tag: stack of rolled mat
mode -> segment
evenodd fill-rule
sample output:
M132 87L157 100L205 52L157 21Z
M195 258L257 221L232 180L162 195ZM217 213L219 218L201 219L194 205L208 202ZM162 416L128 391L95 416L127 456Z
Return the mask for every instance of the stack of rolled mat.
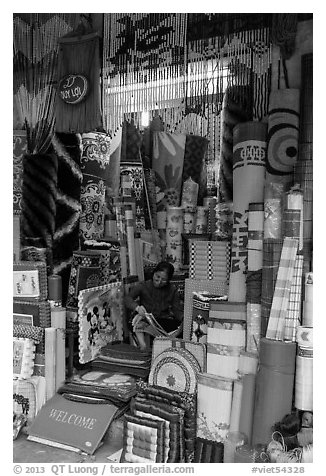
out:
M116 343L112 344L109 344L103 347L100 354L91 362L91 367L94 369L99 369L113 372L117 372L143 378L147 378L150 372L151 360L151 350L141 350L131 345L123 343Z
M67 395L73 398L79 398L81 399L90 397L109 401L114 404L119 408L125 408L129 404L131 399L136 393L136 385L137 377L113 371L101 371L89 369L86 369L73 376L68 380L58 389L58 393Z

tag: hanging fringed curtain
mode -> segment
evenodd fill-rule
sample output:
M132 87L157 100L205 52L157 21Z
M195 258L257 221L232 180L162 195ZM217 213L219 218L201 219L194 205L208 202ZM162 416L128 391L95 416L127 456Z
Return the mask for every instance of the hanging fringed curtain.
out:
M32 154L37 153L45 153L50 145L54 124L54 114L55 92L54 77L57 68L58 38L73 30L79 21L79 14L60 13L55 14L45 13L27 13L25 14L14 14L13 25L13 38L14 56L13 63L14 95L20 116L23 120L26 128L27 136L28 152Z
M157 116L161 118L165 132L193 134L206 138L209 142L205 159L207 171L208 188L218 185L220 171L222 115L223 101L227 90L229 101L233 100L238 108L245 111L246 117L260 122L267 115L271 73L272 49L270 38L272 14L143 14L112 14L104 14L103 77L103 108L105 128L112 135L125 119L134 121L136 126L140 124L141 112L148 111L151 119ZM232 189L228 196L232 200Z
M184 85L183 81L184 59L187 15L183 13L109 13L104 15L103 48L103 100L104 126L109 133L114 134L124 119L133 119L136 125L139 123L142 111L150 111L168 109L172 110L176 100L184 97Z

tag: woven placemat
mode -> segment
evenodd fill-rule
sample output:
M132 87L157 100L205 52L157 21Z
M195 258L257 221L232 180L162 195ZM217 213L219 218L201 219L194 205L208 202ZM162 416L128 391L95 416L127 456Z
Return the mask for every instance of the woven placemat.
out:
M197 386L197 376L200 371L200 368L198 363L191 353L184 349L169 348L157 356L153 362L148 380L151 385L158 386L180 392L186 392L192 394L196 392Z

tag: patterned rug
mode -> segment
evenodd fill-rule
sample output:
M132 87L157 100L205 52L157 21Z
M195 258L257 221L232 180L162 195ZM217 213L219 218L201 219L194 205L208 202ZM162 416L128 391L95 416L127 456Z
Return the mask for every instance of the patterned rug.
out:
M15 130L13 136L13 208L14 214L21 214L22 185L23 177L23 155L27 153L27 146L26 131L22 130Z
M192 180L199 184L198 197L198 204L201 205L203 200L203 198L206 194L206 179L207 181L206 172L205 161L204 161L208 146L208 140L204 137L193 135L187 135L186 138L185 148L183 169L182 176L182 183L190 177L192 178Z
M182 182L182 174L184 162L186 134L174 134L163 132L156 132L153 136L153 169L157 175L157 203L158 211L164 209L167 205L172 206L179 206Z
M56 205L56 209L55 230L53 242L53 257L54 273L62 276L63 303L65 302L67 293L68 284L70 273L70 267L73 251L79 249L79 220L81 208L80 201L80 192L82 180L82 173L80 169L81 153L81 140L80 136L72 134L56 134L51 141L58 160L58 171Z

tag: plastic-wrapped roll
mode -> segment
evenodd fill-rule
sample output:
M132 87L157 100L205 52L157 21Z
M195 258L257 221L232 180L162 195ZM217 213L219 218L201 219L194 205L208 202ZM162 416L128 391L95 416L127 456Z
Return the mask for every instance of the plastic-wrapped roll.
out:
M311 272L305 274L305 278L304 287L305 293L304 297L305 301L312 302L313 302L313 273Z
M252 442L254 444L268 444L272 436L272 427L276 422L281 420L285 415L291 412L294 383L294 379L296 352L296 343L292 342L285 342L262 338L260 349L260 365L256 377L256 383Z
M263 260L262 283L261 312L261 336L265 336L272 303L277 276L281 254L283 244L283 240L266 239L263 244Z
M187 206L184 210L184 234L188 234L193 233L195 232L197 207L191 207Z
M299 211L299 216L297 215L293 218L295 221L295 232L297 232L297 228L299 228L299 241L298 250L302 252L303 246L303 195L302 191L293 189L285 195L285 205L284 203L285 210Z
M304 326L298 326L296 334L296 341L298 344L298 346L302 347L313 348L313 329L312 327Z
M248 217L249 203L263 202L264 193L265 162L266 158L266 124L255 122L246 122L235 125L233 137L233 232L231 262L231 269L229 289L229 300L236 302L241 302L245 301L246 293L246 277L248 253L247 247L248 233Z
M247 322L246 345L246 350L253 353L258 354L260 346L261 326L261 305L257 303L247 303Z
M232 239L233 219L233 202L224 202L222 203L218 203L215 208L215 230L214 235L219 239Z
M280 239L282 235L282 202L281 198L268 198L270 199L265 199L264 204L264 239L272 238L273 239Z
M134 218L133 212L131 206L126 204L125 207L125 216L126 226L127 238L128 252L129 270L131 275L136 275L137 273L136 259L135 240L134 236L135 232L134 223Z
M197 205L198 194L199 186L190 176L183 184L182 193L181 206L184 207L196 207Z
M208 221L208 207L204 206L198 206L197 209L196 217L195 232L198 234L203 234L207 233Z
M182 240L184 213L184 209L181 207L168 207L167 212L167 221L166 244L166 259L171 262L176 270L180 269L182 262Z
M297 409L307 411L313 411L313 349L305 347L298 346L298 351L296 359L295 389L295 402L294 404Z

